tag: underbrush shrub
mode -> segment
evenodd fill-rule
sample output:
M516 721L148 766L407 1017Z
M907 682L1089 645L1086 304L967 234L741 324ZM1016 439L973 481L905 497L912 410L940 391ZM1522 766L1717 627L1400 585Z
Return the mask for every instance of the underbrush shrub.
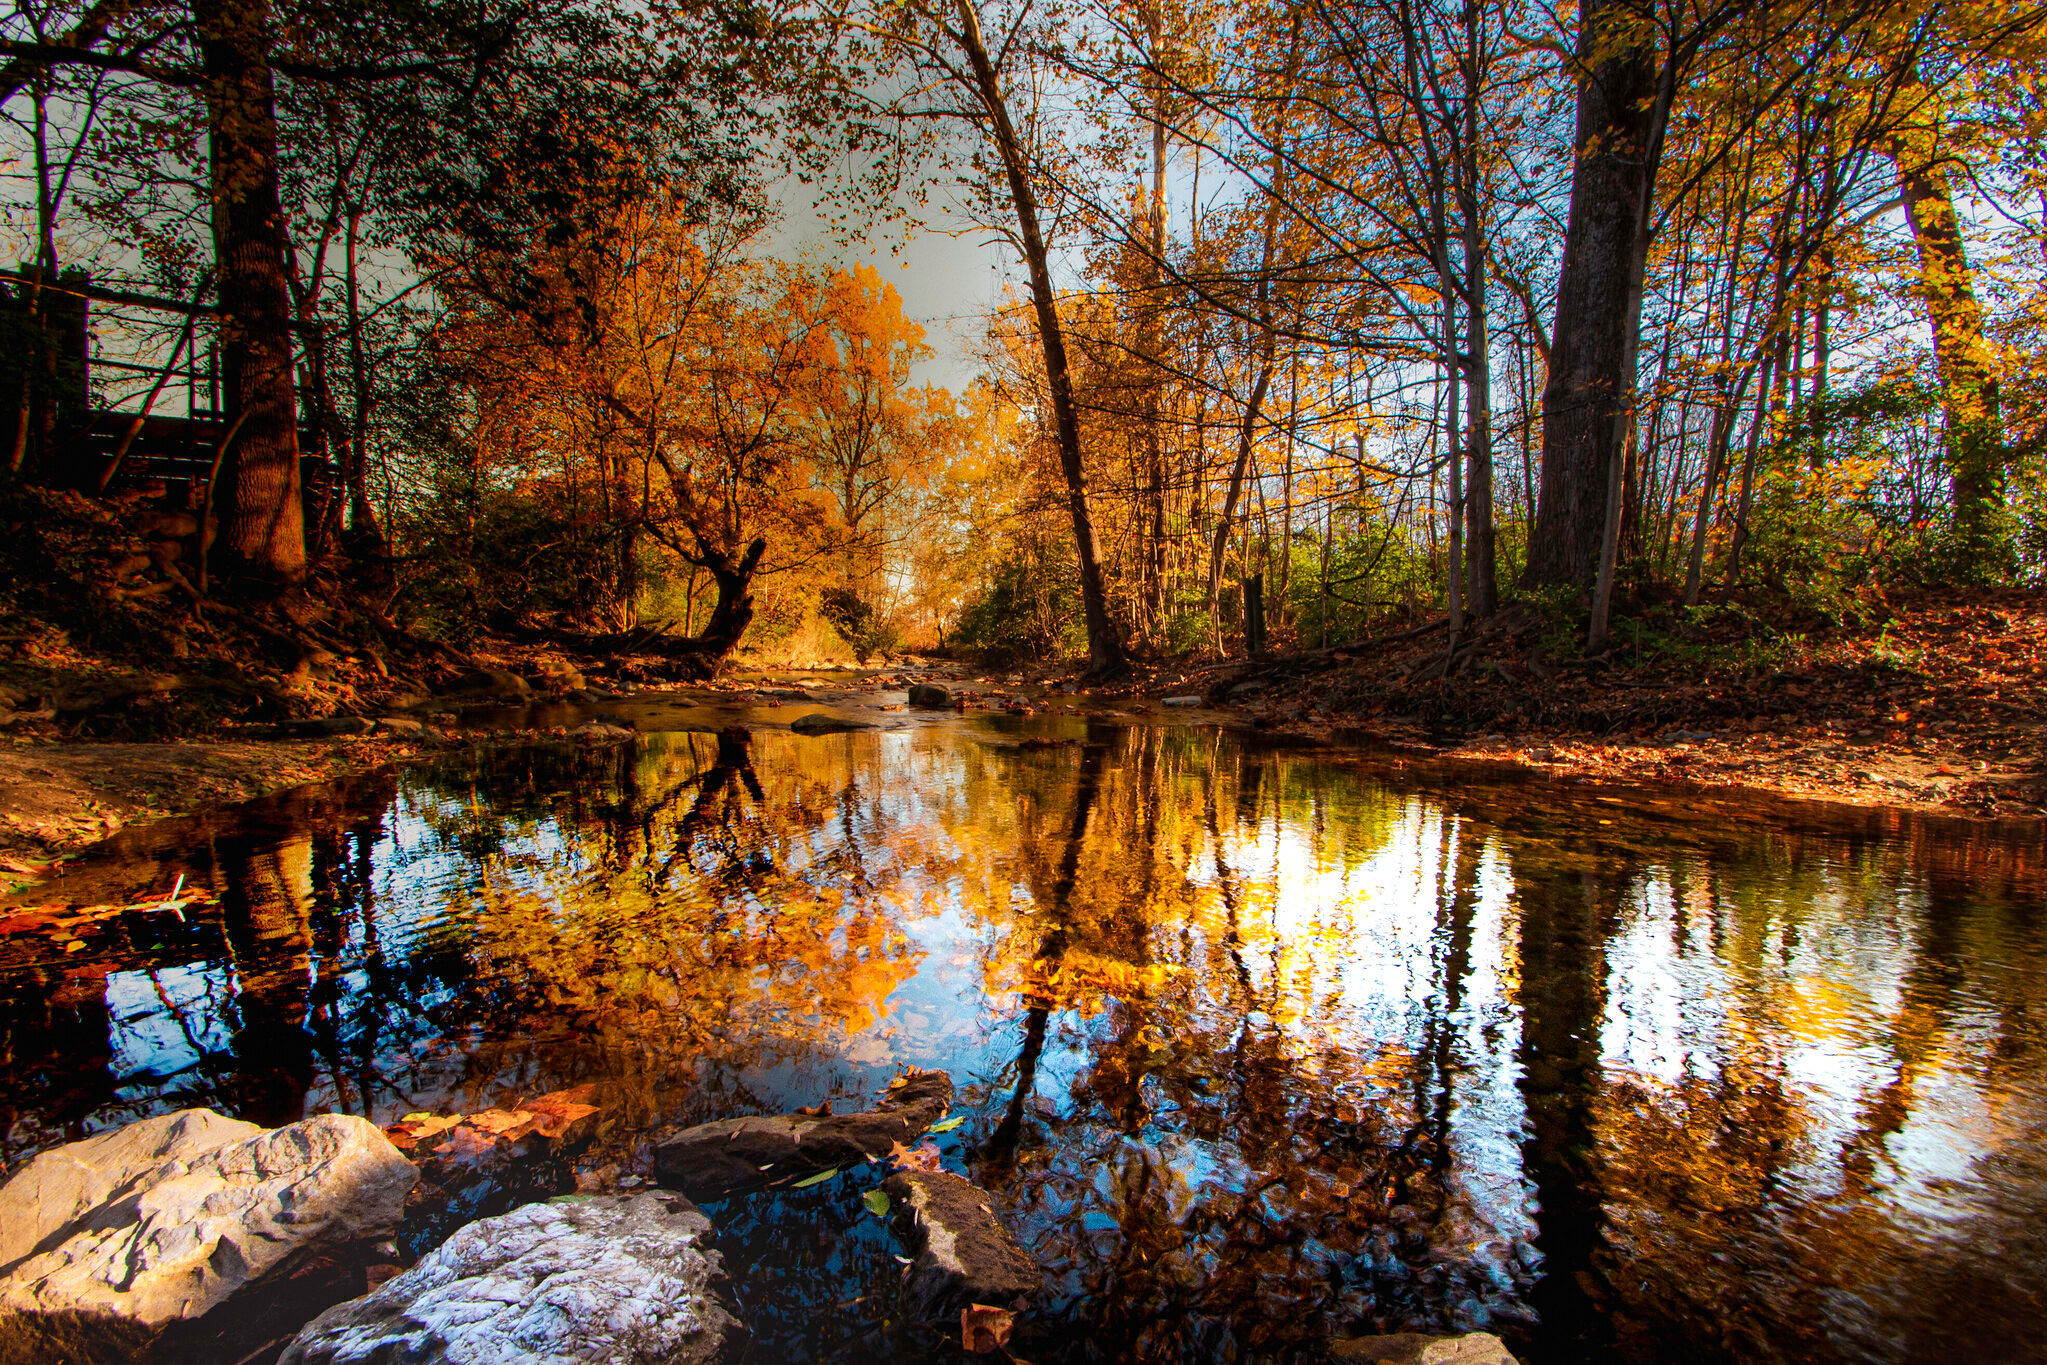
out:
M833 627L839 637L852 651L858 663L866 663L873 655L891 652L902 647L902 632L852 587L836 587L820 594L818 614Z
M1065 557L1023 549L1011 551L996 562L986 584L961 613L952 638L953 645L995 663L1054 660L1084 651L1085 637L1077 572Z

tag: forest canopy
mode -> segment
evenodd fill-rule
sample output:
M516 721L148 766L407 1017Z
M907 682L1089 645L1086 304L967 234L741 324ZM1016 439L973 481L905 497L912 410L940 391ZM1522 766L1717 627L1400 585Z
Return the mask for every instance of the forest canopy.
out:
M1509 0L1124 0L483 4L96 0L19 6L0 24L10 270L0 314L0 411L11 479L104 492L138 480L203 523L197 579L258 595L343 583L399 629L458 644L493 629L678 640L700 674L742 648L866 656L906 646L1032 659L1082 652L1105 675L1131 658L1339 644L1432 613L1458 631L1514 602L1557 615L1597 651L1622 613L1763 601L1836 617L1901 586L2037 583L2047 566L2039 337L2047 290L2040 7L1979 0L1592 0L1561 10ZM878 266L922 230L971 234L1008 270L1009 289L973 324L959 393L928 382L935 340ZM790 254L777 224L817 217L833 248Z

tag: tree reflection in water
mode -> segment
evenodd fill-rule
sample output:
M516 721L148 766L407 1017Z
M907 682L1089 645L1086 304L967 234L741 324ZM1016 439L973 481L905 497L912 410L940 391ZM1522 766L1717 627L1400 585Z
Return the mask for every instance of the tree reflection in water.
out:
M1363 765L1251 750L1211 732L1045 726L1052 745L1017 746L1013 732L674 734L618 751L509 750L277 797L228 815L130 832L66 882L81 900L133 899L184 872L219 898L185 923L130 914L67 954L36 932L0 936L0 1112L8 1161L82 1133L188 1103L275 1123L312 1111L466 1110L593 1080L610 1117L593 1162L642 1163L660 1127L817 1103L863 1107L901 1065L944 1067L960 1082L966 1123L940 1140L949 1164L983 1183L1048 1271L1048 1296L1020 1349L1034 1360L1276 1358L1333 1331L1496 1329L1533 1359L1899 1359L1984 1351L2041 1320L2047 1116L2039 1059L2047 966L2037 837L1906 829L1821 834L1537 787L1402 790ZM763 1358L900 1356L935 1346L888 1324L896 1262L858 1198L873 1171L712 1208Z

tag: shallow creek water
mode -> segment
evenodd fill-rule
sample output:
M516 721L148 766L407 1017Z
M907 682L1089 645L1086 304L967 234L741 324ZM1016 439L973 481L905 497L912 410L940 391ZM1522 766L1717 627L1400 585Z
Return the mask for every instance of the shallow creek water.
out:
M165 1109L199 1104L270 1124L332 1109L388 1123L411 1111L461 1112L594 1080L610 1117L586 1163L643 1171L661 1127L816 1104L864 1108L904 1066L946 1069L961 1088L944 1162L982 1185L1047 1273L1047 1293L1012 1345L1027 1360L1289 1360L1332 1333L1491 1329L1531 1361L2047 1359L2047 907L2040 836L1870 819L1834 830L1725 804L1710 809L1551 784L1421 783L1356 758L1258 748L1214 731L1003 719L840 735L666 733L619 750L505 749L282 795L211 817L137 829L70 870L63 895L109 902L166 892L180 872L219 898L187 915L111 919L74 950L29 933L0 937L0 1151L10 1164L42 1148ZM819 1185L708 1204L757 1361L909 1359L942 1346L891 1322L897 1247L860 1199L881 1177L869 1166ZM416 1252L446 1229L408 1228Z

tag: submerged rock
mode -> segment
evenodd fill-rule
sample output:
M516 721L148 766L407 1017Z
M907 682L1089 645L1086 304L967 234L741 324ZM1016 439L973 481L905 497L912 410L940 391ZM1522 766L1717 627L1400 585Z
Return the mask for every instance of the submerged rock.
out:
M151 1118L38 1155L0 1190L0 1316L113 1317L152 1328L199 1317L261 1278L313 1254L389 1235L396 1230L417 1171L371 1122L353 1116L323 1115L271 1131L200 1108Z
M955 1320L962 1309L974 1304L1018 1309L1041 1288L1042 1272L992 1211L989 1194L950 1172L904 1171L891 1176L882 1187L890 1199L891 1217L897 1234L916 1254L902 1288L906 1310L923 1322Z
M568 738L578 743L590 745L610 745L628 742L636 738L636 731L622 726L594 720L568 732Z
M691 1203L675 1195L643 1194L633 1196L571 1196L470 1223L412 1268L361 1298L333 1307L309 1324L278 1359L278 1365L687 1365L719 1360L745 1333L710 1288L721 1275L718 1256L703 1246L711 1225Z
M913 707L927 709L942 709L952 706L953 699L948 689L940 684L921 682L911 685L908 690L908 704Z
M1327 1359L1372 1362L1376 1365L1519 1365L1498 1337L1485 1332L1446 1337L1408 1333L1364 1337L1333 1341L1328 1348Z
M808 735L819 735L850 732L877 728L871 723L846 719L825 713L809 713L794 720L790 727L793 732Z
M873 1110L840 1116L763 1116L723 1120L690 1128L659 1144L655 1150L655 1176L664 1185L681 1190L693 1198L706 1199L757 1188L792 1175L809 1174L883 1155L897 1142L906 1144L943 1116L952 1101L952 1082L944 1072L919 1072L904 1079Z

